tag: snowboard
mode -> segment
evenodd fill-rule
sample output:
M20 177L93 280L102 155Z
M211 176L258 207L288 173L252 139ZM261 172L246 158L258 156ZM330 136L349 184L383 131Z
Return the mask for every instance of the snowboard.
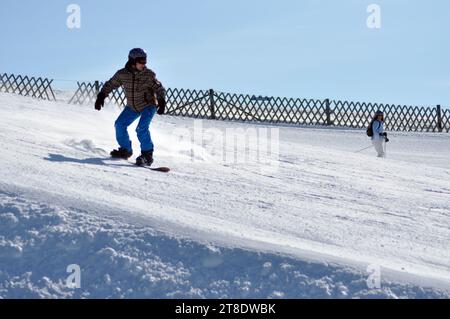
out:
M148 166L141 164L136 161L135 163L132 163L136 166L149 169L155 171L161 172L165 172L166 173L170 171L170 169L166 167L159 167L153 168L155 167Z
M168 173L170 170L170 168L166 167L155 167L138 165L136 163L132 163L134 166L143 168L148 169L154 171Z
M170 170L170 168L166 167L155 167L139 165L134 162L130 161L129 159L125 159L115 158L111 157L111 159L116 160L123 160L135 167L138 167L150 170L159 172L168 173Z

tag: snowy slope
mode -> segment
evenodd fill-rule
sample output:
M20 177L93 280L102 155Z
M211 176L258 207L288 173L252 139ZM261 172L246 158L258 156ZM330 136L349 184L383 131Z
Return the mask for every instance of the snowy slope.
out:
M206 138L201 145L190 146L173 138L182 129L193 130L193 119L157 116L152 124L152 134L156 145L155 165L169 166L172 170L168 175L134 167L124 161L111 161L106 154L115 146L113 123L121 109L110 106L99 112L88 106L75 106L1 94L0 101L0 292L1 297L337 297L450 297L450 135L393 133L388 149L388 159L377 159L372 150L353 153L369 144L363 132L356 130L280 127L279 166L275 169L259 163L235 164L216 160L222 145ZM82 289L73 290L64 287L68 264L80 264L82 271ZM369 264L381 265L382 289L369 289L365 283ZM204 129L215 128L222 132L229 128L260 128L264 126L214 121L202 121ZM133 126L130 130L136 154L138 149Z

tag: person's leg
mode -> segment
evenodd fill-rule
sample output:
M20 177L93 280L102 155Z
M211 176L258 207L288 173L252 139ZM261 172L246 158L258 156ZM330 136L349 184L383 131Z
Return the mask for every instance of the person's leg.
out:
M155 106L151 106L146 108L142 111L140 120L136 129L137 135L141 145L141 152L146 152L154 150L154 146L151 137L149 129L150 124L156 112L157 108Z
M139 113L137 113L130 108L126 106L115 122L116 139L120 147L126 149L131 152L132 150L131 142L129 136L127 129L129 125L130 125L139 117Z
M380 139L376 140L373 140L372 142L376 151L377 151L378 155L378 157L384 157L383 141Z

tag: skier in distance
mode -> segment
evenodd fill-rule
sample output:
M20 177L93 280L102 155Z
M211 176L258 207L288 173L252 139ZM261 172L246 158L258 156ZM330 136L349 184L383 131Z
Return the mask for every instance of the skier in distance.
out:
M385 157L386 154L384 150L383 144L385 141L385 143L389 142L386 131L385 133L384 130L384 113L381 111L377 111L374 116L371 122L369 129L369 132L371 127L372 132L371 136L370 134L372 141L372 143L378 155L376 156L381 157Z

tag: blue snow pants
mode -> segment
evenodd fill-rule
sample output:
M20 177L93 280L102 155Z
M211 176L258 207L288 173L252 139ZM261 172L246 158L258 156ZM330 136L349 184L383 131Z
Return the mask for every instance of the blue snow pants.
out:
M141 148L141 152L152 151L154 150L154 146L151 137L149 129L150 124L157 110L156 106L151 105L145 108L142 112L138 113L128 106L123 110L115 122L116 139L120 147L132 152L132 147L127 128L137 119L140 117L140 119L136 129L137 136L140 143Z

